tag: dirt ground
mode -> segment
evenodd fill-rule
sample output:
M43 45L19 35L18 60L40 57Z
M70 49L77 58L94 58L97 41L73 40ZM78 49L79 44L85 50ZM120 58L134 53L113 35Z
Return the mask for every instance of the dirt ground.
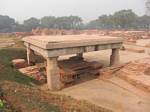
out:
M83 99L93 103L94 104L104 107L108 108L116 112L149 112L150 110L150 106L149 108L150 102L150 93L145 92L141 90L140 90L132 85L119 78L114 76L110 79L106 80L102 80L98 79L93 80L76 85L72 87L67 88L57 93L60 94L64 94L72 97L78 99L83 100ZM131 61L145 58L149 57L150 49L145 47L142 47L144 40L138 40L138 43L140 43L140 45L128 45L126 44L124 45L125 47L143 49L145 50L145 53L138 53L127 51L120 51L120 64L123 64ZM97 61L104 64L105 66L109 66L109 60L111 52L110 50L106 50L104 51L96 52L84 54L84 56L85 60L90 61Z
M83 100L83 99L91 102L94 104L110 109L114 111L115 112L149 112L150 110L150 106L149 108L150 102L150 94L146 93L143 92L131 85L120 79L118 79L115 77L113 78L112 78L107 81L102 80L98 79L92 80L88 82L83 83L79 85L74 86L69 88L67 88L58 93L59 94L63 94L74 97L74 98L78 99Z
M14 108L15 111L13 112L84 112L86 109L86 112L112 112L110 111L105 109L91 104L86 102L87 101L79 101L67 96L53 94L50 92L41 91L41 90L35 87L31 87L17 84L18 83L8 82L1 82L0 84L1 90L2 93L4 90L4 95L3 97L12 108Z
M23 76L19 73L14 70L11 70L3 74L3 70L1 68L5 67L4 71L10 69L10 59L9 62L5 63L6 57L12 55L13 58L20 58L22 54L25 58L24 53L16 52L12 52L7 55L8 51L4 52L1 52L0 55L4 55L5 52L5 56L0 57L1 58L0 71L0 86L1 87L0 91L4 93L4 97L8 103L10 107L10 109L18 112L76 112L106 112L110 110L117 112L150 112L150 93L141 90L135 87L121 79L117 77L113 77L107 80L97 79L92 80L82 83L76 85L71 87L66 88L59 92L52 92L45 90L41 90L41 86L39 89L39 85L34 84L32 80L27 77ZM145 44L145 40L138 40L136 45L123 45L126 47L134 48L134 47L143 49L147 52L143 53L137 53L129 51L120 51L120 64L123 64L127 62L148 57L150 56L148 53L150 53L150 48L142 47L146 45ZM90 61L97 61L107 66L109 65L111 50L105 50L105 51L86 53L84 55L85 60ZM18 48L23 44L16 38L0 38L0 49L13 47ZM61 60L71 56L63 56L58 59ZM31 84L30 86L21 83L23 82ZM11 76L6 78L7 74ZM19 56L18 57L14 56L14 54ZM149 43L147 39L146 44ZM4 80L5 78L10 80ZM13 75L13 73L18 75ZM108 110L104 109L107 108Z
M0 107L0 111L5 112L86 112L111 112L111 111L102 107L97 106L89 102L82 100L73 99L73 98L69 96L53 94L51 91L41 91L37 82L33 79L22 74L15 69L11 66L11 60L19 58L21 58L25 59L26 57L26 53L25 49L21 48L17 48L20 47L20 42L13 46L4 46L4 47L0 49L0 98L3 102L4 106ZM0 40L3 41L3 40L4 39Z

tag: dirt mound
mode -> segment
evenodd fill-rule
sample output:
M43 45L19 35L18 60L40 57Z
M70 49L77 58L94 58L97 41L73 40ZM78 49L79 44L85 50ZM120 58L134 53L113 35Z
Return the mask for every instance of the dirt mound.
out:
M110 78L110 77L115 75L131 84L138 88L144 90L142 91L150 92L150 74L149 76L150 72L150 58L147 58L143 59L135 61L130 62L120 67L115 67L107 68L107 69L102 71L101 69L100 73L102 76L99 77L101 78L103 76L103 78Z
M49 92L45 92L40 90L40 89L33 87L26 86L22 85L18 85L17 83L4 82L0 82L0 85L1 89L4 93L4 97L9 104L18 112L56 112L112 112L110 111L105 109L88 103L85 101L78 101L69 97L53 94Z
M35 35L74 35L82 33L78 30L67 30L61 29L63 30L58 29L54 29L42 28L44 29L40 28L35 28L37 29L32 29L32 34Z
M125 43L132 44L136 44L136 41L140 39L150 39L149 34L149 32L145 31L111 31L110 30L109 35L113 36L122 37L124 38Z

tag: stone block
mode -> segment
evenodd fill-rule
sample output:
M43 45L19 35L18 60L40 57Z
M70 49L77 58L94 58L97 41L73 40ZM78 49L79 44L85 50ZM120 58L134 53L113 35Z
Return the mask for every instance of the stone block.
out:
M96 70L94 69L99 69L103 68L103 64L102 64L98 62L94 61L89 63L90 68Z
M38 82L42 84L46 83L46 73L43 72L45 71L41 71L37 66L30 66L28 67L19 69L19 71L25 75L26 75L38 81L40 81Z
M24 68L28 66L27 62L23 59L14 59L13 61L12 59L12 64L14 68L19 69L20 68Z

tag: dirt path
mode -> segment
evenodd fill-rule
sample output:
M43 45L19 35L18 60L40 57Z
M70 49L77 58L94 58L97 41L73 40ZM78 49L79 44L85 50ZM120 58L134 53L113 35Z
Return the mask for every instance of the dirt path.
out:
M123 87L118 86L118 85L113 83L114 80L115 82L116 82L120 81L116 79L111 79L110 81L104 81L102 80L97 79L95 80L94 80L77 85L69 88L67 88L57 93L59 94L63 94L74 97L74 98L82 100L80 99L83 99L89 101L97 105L111 109L116 112L150 112L150 106L149 108L150 102L150 94L144 93L139 90L138 90L131 85L128 84L123 81L121 81L118 83L124 83ZM134 88L133 90L131 89ZM137 91L132 91L135 90ZM112 82L111 80L113 80ZM139 92L141 93L138 93Z

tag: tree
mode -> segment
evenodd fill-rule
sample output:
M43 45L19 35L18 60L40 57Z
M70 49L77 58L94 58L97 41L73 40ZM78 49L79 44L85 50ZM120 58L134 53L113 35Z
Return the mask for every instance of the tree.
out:
M46 16L42 18L41 19L41 25L42 27L51 28L55 28L56 21L56 17L52 16Z
M71 25L71 29L80 29L82 26L83 25L82 20L80 17L76 16L72 16L68 17L70 22L69 22Z
M89 25L88 26L88 27L91 26L95 28L101 28L105 29L116 28L131 28L136 27L135 24L134 24L138 17L134 12L131 11L133 10L123 10L116 12L112 15L103 15L99 16L99 18L93 21L91 21Z
M37 19L32 17L32 18L29 19L24 21L24 26L25 26L27 31L31 31L31 30L36 28L39 27L40 27L40 20Z
M62 16L64 17L60 17L56 18L56 26L57 28L66 29L80 29L82 26L82 19L80 17L76 16Z
M150 16L145 15L140 17L139 17L136 22L136 26L139 28L150 28Z
M10 16L6 16L0 15L0 32L11 32L12 30L13 25L15 25L15 20L14 19L9 17Z
M131 10L122 10L120 11L119 11L115 13L114 12L113 18L114 24L119 27L122 28L129 28L133 26L133 22L136 21L137 17L137 15Z
M98 29L102 28L101 23L99 20L100 19L95 19L97 20L93 20L88 23L84 26L84 28L93 29Z
M106 16L108 15L103 15L99 17L99 21L101 21L99 23L101 24L101 28L107 28L105 29L113 28L114 23L112 17L112 15Z

